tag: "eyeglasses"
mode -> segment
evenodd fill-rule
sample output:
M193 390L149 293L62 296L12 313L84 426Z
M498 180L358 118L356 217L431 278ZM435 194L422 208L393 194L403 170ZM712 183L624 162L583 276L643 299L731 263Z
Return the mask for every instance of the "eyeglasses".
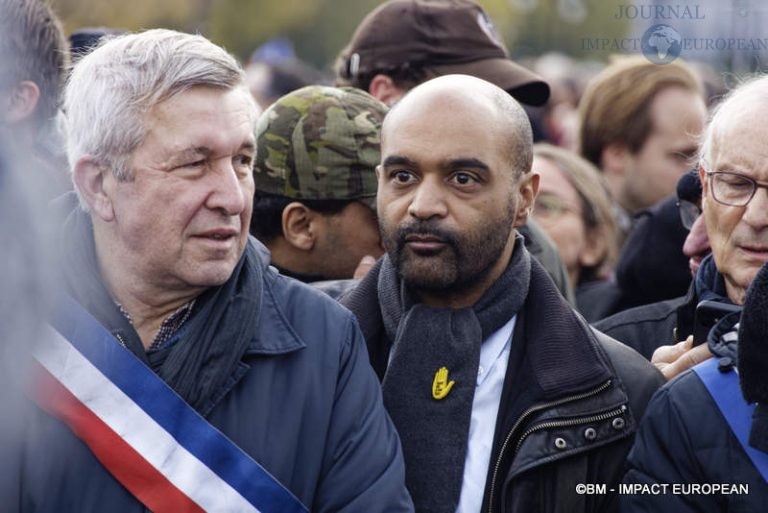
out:
M719 203L729 206L743 207L747 205L754 196L758 187L764 188L768 188L768 183L764 182L759 182L751 178L741 174L729 172L706 172L710 182L710 186L713 198Z
M537 196L534 205L534 215L540 216L544 218L558 218L569 212L579 213L575 209L567 204L564 200L557 196L550 194L541 194Z
M679 199L677 204L682 225L688 230L691 230L694 223L701 213L701 208L695 203L687 200Z

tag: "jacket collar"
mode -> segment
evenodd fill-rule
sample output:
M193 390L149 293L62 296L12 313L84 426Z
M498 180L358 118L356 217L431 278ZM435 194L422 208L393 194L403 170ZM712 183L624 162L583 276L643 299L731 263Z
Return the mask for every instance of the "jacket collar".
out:
M251 341L246 351L245 355L277 355L290 353L306 347L306 343L298 336L288 322L276 297L276 290L279 280L284 280L272 266L264 271L264 283L259 325L256 335ZM266 258L270 257L265 247L264 250L267 254Z
M542 390L546 399L553 399L565 395L592 389L610 379L614 374L587 323L570 307L551 281L542 266L533 258L531 268L531 285L525 305L525 333L528 355L532 365L535 378Z

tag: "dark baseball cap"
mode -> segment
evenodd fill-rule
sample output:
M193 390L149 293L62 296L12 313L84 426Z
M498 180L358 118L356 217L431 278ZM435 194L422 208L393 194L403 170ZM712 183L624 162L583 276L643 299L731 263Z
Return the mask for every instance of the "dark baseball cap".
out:
M537 106L547 102L550 92L548 84L539 76L512 61L485 11L477 4L468 0L389 0L367 15L358 27L346 48L342 51L339 72L342 78L349 79L361 74L398 69L406 65L431 70L437 75L456 74L472 75L492 83L507 91L521 103Z
M362 90L315 85L305 87L285 95L270 106L259 118L256 128L257 149L254 176L256 190L297 200L358 200L375 210L375 200L377 189L376 167L380 161L380 133L382 123L388 109L385 105Z

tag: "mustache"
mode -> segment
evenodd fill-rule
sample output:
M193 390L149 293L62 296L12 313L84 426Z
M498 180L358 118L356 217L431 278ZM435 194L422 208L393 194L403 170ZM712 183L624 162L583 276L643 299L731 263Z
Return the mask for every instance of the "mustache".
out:
M413 235L424 237L431 237L439 240L454 248L458 248L459 244L459 239L457 235L451 231L440 227L436 223L429 221L418 221L398 228L396 234L397 247L401 249L405 246L407 237Z

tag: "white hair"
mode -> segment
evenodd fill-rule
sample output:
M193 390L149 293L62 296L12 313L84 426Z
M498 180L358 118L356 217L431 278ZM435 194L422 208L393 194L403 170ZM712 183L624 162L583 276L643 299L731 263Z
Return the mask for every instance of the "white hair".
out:
M234 57L202 36L161 29L153 29L141 33L124 35L107 39L97 48L78 61L73 69L65 91L64 107L66 115L67 154L71 170L80 158L89 154L100 164L111 169L117 179L123 181L133 179L129 165L131 153L141 144L146 134L144 116L153 107L175 95L196 86L207 86L230 90L240 86L245 87L245 74Z
M723 128L730 123L735 115L753 112L760 106L768 105L768 75L759 75L745 81L730 91L712 111L707 125L700 138L698 157L699 164L709 172L713 163L714 153L716 144L719 140L720 134Z

